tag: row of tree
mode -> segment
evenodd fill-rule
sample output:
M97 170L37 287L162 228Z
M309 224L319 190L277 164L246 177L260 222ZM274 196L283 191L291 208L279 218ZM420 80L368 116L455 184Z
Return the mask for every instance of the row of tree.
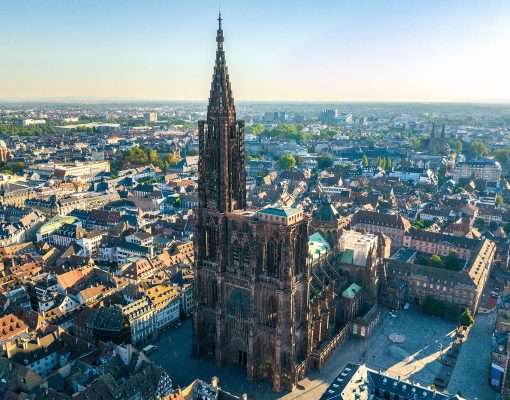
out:
M474 318L472 314L468 309L464 309L457 305L449 302L443 301L436 299L431 296L427 296L423 302L422 306L422 310L426 313L432 315L438 316L449 320L463 326L471 326L474 322Z
M159 155L156 149L143 147L144 146L134 146L121 154L117 161L112 166L112 170L116 170L132 166L143 166L151 164L161 168L164 170L169 167L177 164L180 160L176 153L171 153Z
M28 126L26 127L13 123L0 123L0 135L15 136L36 136L42 134L54 134L57 132L56 128L49 124Z
M432 266L438 268L443 268L449 270L458 271L462 269L464 263L457 255L455 252L450 252L446 257L442 257L438 255L432 255L430 258L426 255L418 254L416 258L416 263L422 265Z

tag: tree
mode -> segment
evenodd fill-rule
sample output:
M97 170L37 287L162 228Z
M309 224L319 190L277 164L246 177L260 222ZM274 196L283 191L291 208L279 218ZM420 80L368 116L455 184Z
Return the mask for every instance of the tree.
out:
M460 140L456 140L454 146L454 150L456 154L460 154L462 151L462 142Z
M176 152L174 152L168 154L165 160L167 165L170 166L174 166L179 162L179 158Z
M413 150L418 151L419 151L423 150L424 144L423 146L423 142L420 138L416 138L413 142L412 144Z
M369 163L369 162L368 158L366 154L363 154L362 161L363 168L364 167L368 167Z
M291 154L285 154L280 158L279 163L280 168L287 170L291 169L295 167L297 163L295 157Z
M504 200L500 193L496 194L495 201L496 205L501 206L505 205L504 204Z
M444 260L444 266L446 269L458 271L462 268L462 263L455 252L451 251L446 257Z
M329 168L333 165L333 161L332 157L328 156L319 156L317 160L317 167L319 170L323 170Z
M382 170L387 171L391 169L391 160L387 157L379 157L378 160L377 164L379 168L384 169Z
M455 304L445 301L438 300L431 296L427 296L424 300L422 304L422 309L425 313L445 318L451 321L458 322L460 318L461 314L463 310Z
M264 133L264 136L270 136L285 139L293 140L302 142L307 140L311 137L309 134L303 131L303 126L294 124L284 123L279 125L273 129L269 131L267 129Z
M320 130L320 136L323 137L330 138L334 137L337 133L336 131L330 129Z
M155 165L159 165L160 161L159 156L156 150L155 149L151 149L147 151L148 155L148 159L151 164Z
M474 322L474 318L469 309L465 309L461 314L459 318L459 321L460 325L465 326L467 327L472 325Z
M510 159L510 148L505 147L507 148L501 148L494 150L493 154L496 160L503 164L509 163Z
M264 125L258 123L250 126L248 130L249 132L250 133L256 136L258 136L264 133L265 129Z
M124 155L126 160L130 163L136 165L143 165L147 164L149 159L147 153L141 147L137 146L130 148Z
M477 158L481 157L486 156L490 153L488 148L483 142L479 140L476 140L471 143L470 148L471 153L474 154Z
M297 133L297 129L295 125L286 123L284 124L280 124L274 128L271 132L272 136L288 138L296 135Z
M432 266L437 267L442 267L443 265L443 261L441 257L437 255L432 255L430 258L430 262Z

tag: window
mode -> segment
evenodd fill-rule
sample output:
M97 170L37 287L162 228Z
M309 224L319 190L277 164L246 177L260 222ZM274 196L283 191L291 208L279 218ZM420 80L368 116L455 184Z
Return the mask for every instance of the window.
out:
M266 271L269 276L277 278L279 277L279 270L281 254L281 244L274 239L270 239L267 244L266 249Z
M265 308L265 325L271 328L275 328L277 323L278 315L278 306L276 298L273 296L271 296L268 301Z

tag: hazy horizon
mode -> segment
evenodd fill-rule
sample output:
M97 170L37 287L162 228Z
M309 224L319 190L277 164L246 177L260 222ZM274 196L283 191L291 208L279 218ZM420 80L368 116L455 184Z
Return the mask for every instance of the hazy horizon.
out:
M303 2L286 0L276 3L265 0L254 2L223 0L221 6L224 22L225 48L235 99L246 102L287 102L352 103L356 102L427 103L510 103L510 56L507 51L510 40L510 2L493 0L447 1L375 1L355 2L335 1ZM43 2L26 0L18 2L6 0L0 22L0 50L3 56L0 72L4 78L0 82L0 102L45 102L65 99L89 101L200 102L207 100L214 59L216 20L219 3L194 0L183 2L140 1L50 0Z

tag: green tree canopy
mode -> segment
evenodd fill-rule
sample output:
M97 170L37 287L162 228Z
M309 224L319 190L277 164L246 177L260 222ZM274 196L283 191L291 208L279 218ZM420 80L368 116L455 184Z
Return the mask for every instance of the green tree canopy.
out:
M430 258L430 262L432 266L437 267L442 267L443 265L443 261L441 257L437 255L432 255Z
M496 160L503 164L510 162L510 148L506 147L504 148L499 148L494 150L493 154Z
M144 149L138 146L137 146L130 148L125 154L125 159L130 163L136 165L144 165L148 163L149 159L148 155Z
M465 309L462 313L459 318L459 321L460 325L465 326L467 327L472 325L474 322L474 318L469 309Z
M295 167L297 163L295 157L291 154L285 154L280 158L279 163L280 168L287 170Z
M155 165L159 165L160 162L158 153L157 152L155 149L151 149L147 151L148 155L148 159L151 164Z
M325 155L326 156L322 156L318 157L317 162L317 167L319 170L323 170L331 167L332 165L333 167L333 159L331 156Z
M445 257L444 262L444 266L446 269L458 271L458 270L462 269L462 260L460 259L459 258L455 252L452 251Z
M169 153L165 159L166 164L169 166L175 166L180 160L177 154L178 153Z
M474 156L478 157L482 157L487 156L490 152L488 147L480 140L474 140L470 145L470 151Z
M266 130L263 134L266 136L276 137L276 138L293 140L302 142L307 140L311 137L309 134L303 131L303 125L298 125L287 123L283 123L285 124L280 124L271 130Z
M462 146L462 141L458 140L456 140L453 145L454 150L456 154L460 154L462 152L463 144Z
M258 136L264 133L265 131L265 126L259 123L257 123L252 125L248 128L248 132L254 135Z
M422 305L422 309L425 313L438 316L449 320L454 322L458 322L461 315L463 311L460 307L455 304L445 301L438 300L431 296L427 296L424 300Z
M369 162L368 158L366 154L363 154L362 161L363 168L364 167L368 167L369 163Z

